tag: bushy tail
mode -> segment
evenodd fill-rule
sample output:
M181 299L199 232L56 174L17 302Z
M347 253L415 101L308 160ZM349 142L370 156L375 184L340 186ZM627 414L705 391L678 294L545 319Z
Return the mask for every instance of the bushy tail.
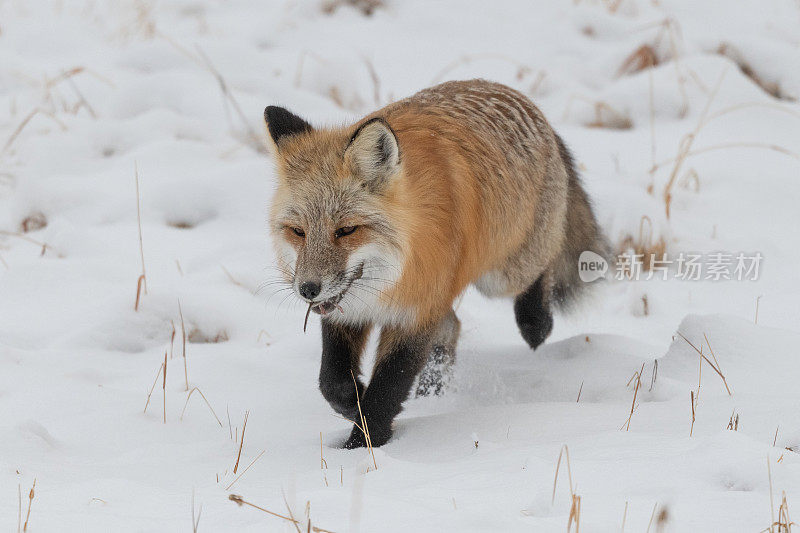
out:
M579 276L578 263L581 253L586 250L594 252L607 260L610 258L609 246L595 218L589 198L583 188L571 153L560 137L556 135L559 152L568 176L567 220L564 246L554 268L554 303L563 309L568 307L577 300L580 292L590 284L581 280Z

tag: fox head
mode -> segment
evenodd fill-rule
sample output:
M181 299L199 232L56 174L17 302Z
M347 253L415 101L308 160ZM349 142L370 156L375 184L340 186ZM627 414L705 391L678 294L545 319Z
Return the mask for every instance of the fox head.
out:
M402 174L402 166L397 138L384 119L374 118L348 130L315 129L303 119L280 107L268 106L264 112L277 168L278 182L271 208L270 223L279 269L285 281L291 284L293 291L317 313L324 315L338 309L342 315L357 320L368 312L374 313L380 299L399 277L402 263L402 238L393 219L390 199Z

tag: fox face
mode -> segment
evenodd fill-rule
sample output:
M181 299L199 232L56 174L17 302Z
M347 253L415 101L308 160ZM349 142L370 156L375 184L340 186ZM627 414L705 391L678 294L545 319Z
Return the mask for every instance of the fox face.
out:
M402 253L401 236L386 208L386 196L392 193L392 186L401 173L398 144L391 128L381 120L368 121L351 134L326 130L315 130L306 122L283 108L267 107L265 116L276 156L278 183L270 214L272 235L280 271L297 296L310 305L313 312L337 319L356 322L369 320L385 303L385 295L399 277Z

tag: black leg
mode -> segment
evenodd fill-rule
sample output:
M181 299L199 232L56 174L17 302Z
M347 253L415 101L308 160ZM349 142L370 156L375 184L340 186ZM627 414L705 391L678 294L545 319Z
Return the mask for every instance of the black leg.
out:
M392 421L401 410L403 401L407 398L413 382L425 363L431 340L431 332L426 332L409 334L395 328L384 327L381 334L376 365L369 385L361 398L361 408L366 421L372 445L377 447L386 443L392 435ZM365 436L358 427L354 427L349 438L344 445L346 449L366 446Z
M456 355L456 347L460 329L460 323L453 310L442 320L434 334L426 363L420 375L416 392L416 397L443 394L452 376Z
M553 319L549 307L549 291L545 289L544 275L537 280L527 290L516 297L514 305L515 317L522 336L532 349L536 349L550 334L553 324Z
M350 420L357 420L356 386L352 380L355 375L358 388L358 395L362 394L364 387L359 378L359 366L360 358L370 330L370 326L354 326L335 323L330 320L322 319L322 358L319 379L319 385L323 396L329 403L334 410Z

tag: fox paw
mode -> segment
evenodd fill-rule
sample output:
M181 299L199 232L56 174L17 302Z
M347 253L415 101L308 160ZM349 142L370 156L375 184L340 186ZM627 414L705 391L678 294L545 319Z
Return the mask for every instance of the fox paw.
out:
M351 379L339 381L320 381L320 390L323 396L333 409L338 413L349 420L357 422L358 416L357 398L363 393L364 388L362 384L358 382L358 397L356 393L356 388Z

